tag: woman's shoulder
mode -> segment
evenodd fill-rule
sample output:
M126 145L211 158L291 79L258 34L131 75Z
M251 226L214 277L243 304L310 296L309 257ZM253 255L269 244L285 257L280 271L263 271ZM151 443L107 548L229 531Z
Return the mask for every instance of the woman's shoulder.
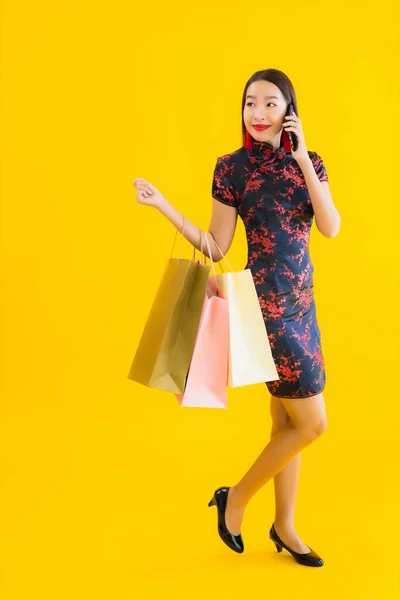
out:
M229 176L238 189L240 186L240 181L243 177L243 175L246 170L246 160L248 152L244 147L240 147L240 148L224 154L217 157L215 167L215 173L223 173Z
M224 163L231 165L238 161L239 161L246 156L246 150L243 146L231 152L230 152L217 157L217 162Z
M315 151L307 151L316 172L318 176L321 181L328 181L328 176L326 166L321 156Z
M313 150L309 150L307 151L309 156L313 162L319 160L321 160L321 156L315 151Z

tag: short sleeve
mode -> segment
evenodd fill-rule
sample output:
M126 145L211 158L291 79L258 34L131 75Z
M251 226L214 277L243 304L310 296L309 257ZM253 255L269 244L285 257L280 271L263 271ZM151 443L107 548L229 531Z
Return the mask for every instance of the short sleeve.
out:
M328 176L326 168L324 163L321 157L315 152L313 152L312 155L312 160L314 168L319 180L322 182L323 181L328 181Z
M238 208L238 203L239 197L237 189L234 184L232 178L232 167L229 166L227 156L218 157L214 171L212 185L212 197L225 204L233 207Z

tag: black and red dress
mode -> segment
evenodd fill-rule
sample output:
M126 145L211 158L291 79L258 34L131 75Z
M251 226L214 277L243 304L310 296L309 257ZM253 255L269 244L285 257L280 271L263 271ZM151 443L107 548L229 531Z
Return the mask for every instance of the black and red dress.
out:
M286 398L299 398L313 396L323 391L326 381L325 369L313 290L313 274L314 270L309 251L309 241L314 212L304 176L296 160L281 147L275 150L270 143L252 139L253 149L249 150L244 147L218 158L213 175L212 190L213 198L236 209L245 226L248 245L248 259L245 267L251 270L258 296L274 360L280 380L265 382L271 395ZM307 151L320 181L328 181L326 169L322 159L316 152Z

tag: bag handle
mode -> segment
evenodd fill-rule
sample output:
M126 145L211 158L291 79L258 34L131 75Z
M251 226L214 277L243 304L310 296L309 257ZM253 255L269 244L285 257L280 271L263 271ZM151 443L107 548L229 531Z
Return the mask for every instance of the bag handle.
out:
M202 235L202 231L203 230L199 229L200 239L200 249L201 257L200 257L203 262L201 263L204 265L206 265L206 255L204 251L203 239Z
M209 253L209 257L211 262L212 268L214 275L215 283L217 294L218 296L219 294L219 287L216 272L213 259L212 258L212 254L210 244L206 232L204 232L204 235L207 247Z
M171 254L170 261L171 262L175 246L178 233L178 229L177 227L174 240ZM182 237L184 237L185 223L185 218L183 217L182 231L181 233ZM197 248L193 247L193 255L192 259L194 262L195 258L195 253L196 249ZM178 259L179 262L181 258L181 254L179 254Z
M212 266L214 273L215 278L216 276L215 269L213 260L208 238L206 232L204 232L205 238L209 253ZM229 262L213 237L213 241L218 250L232 272L234 271ZM206 256L204 252L203 240L202 233L203 233L201 229L199 229L200 235L200 243L201 251L200 251L204 258L204 264L206 264ZM170 263L172 259L178 233L178 228L176 231L171 254ZM183 217L183 221L181 234L184 238L185 222L185 217ZM195 256L196 248L197 247L193 246L193 255L192 260L195 261ZM218 263L223 274L224 272L222 266L219 261ZM180 254L177 260L180 260Z
M212 237L213 241L220 253L223 258L228 265L229 269L230 267L231 272L235 272L234 271L227 259L218 245L213 236ZM222 272L223 274L224 272L220 263L219 261L218 263ZM206 234L206 239L208 242L207 236ZM210 250L209 251L210 253Z

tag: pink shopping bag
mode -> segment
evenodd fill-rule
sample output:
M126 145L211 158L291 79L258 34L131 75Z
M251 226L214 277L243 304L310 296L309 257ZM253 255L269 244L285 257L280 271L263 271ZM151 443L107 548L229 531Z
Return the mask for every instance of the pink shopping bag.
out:
M194 349L185 387L184 394L176 396L181 406L188 407L221 408L227 408L227 392L229 349L229 325L228 300L222 298L215 294L209 281L205 297ZM218 285L215 277L216 285L216 293L218 293Z

